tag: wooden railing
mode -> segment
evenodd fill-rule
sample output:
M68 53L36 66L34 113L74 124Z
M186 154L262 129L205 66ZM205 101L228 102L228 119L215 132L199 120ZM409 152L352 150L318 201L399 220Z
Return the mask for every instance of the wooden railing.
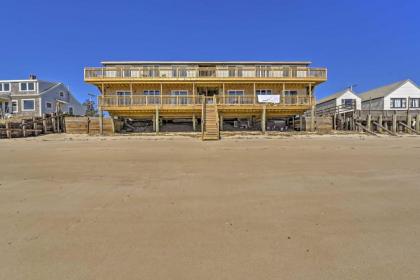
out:
M296 79L315 79L326 80L327 76L327 68L321 68L300 67L284 66L231 66L227 67L222 66L210 67L184 66L174 66L132 67L128 66L126 67L89 67L84 69L84 77L86 81L101 79L111 80L120 79L176 79L191 80L203 78L216 78L220 79L239 78L247 79L253 78Z
M256 97L252 96L215 96L211 97L201 96L170 96L166 95L160 96L134 95L124 96L108 95L99 97L99 105L105 107L116 107L139 106L159 105L174 106L184 106L201 105L204 103L215 103L219 105L241 106L248 105L258 105L281 106L287 105L294 106L304 105L308 106L312 104L310 96L280 96L279 103L260 103Z

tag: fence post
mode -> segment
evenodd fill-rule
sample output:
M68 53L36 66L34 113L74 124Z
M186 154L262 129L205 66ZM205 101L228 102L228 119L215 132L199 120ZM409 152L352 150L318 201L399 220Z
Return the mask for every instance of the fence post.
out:
M38 126L37 122L36 117L33 117L33 125L34 135L37 136L38 136Z
M22 120L22 133L23 137L26 137L27 135L26 131L26 127L25 120Z
M10 124L7 120L5 125L6 127L6 134L7 138L12 138L12 134L10 126Z
M55 117L55 113L51 113L50 117L51 119L53 131L53 133L56 133L57 132L56 121Z
M47 125L46 114L43 114L42 116L42 120L43 130L44 134L47 134Z
M58 112L56 115L57 132L59 133L61 132L60 119L60 115Z

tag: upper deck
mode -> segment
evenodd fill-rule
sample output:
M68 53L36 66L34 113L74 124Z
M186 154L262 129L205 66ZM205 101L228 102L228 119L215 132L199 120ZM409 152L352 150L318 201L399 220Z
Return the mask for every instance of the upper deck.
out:
M272 81L279 82L283 81L296 82L312 82L316 84L327 80L327 68L315 68L309 67L310 62L177 62L103 62L103 67L88 67L84 69L84 78L86 82L94 83L143 82L174 82L178 81L205 82L218 81L222 82L239 81L261 81L268 82Z

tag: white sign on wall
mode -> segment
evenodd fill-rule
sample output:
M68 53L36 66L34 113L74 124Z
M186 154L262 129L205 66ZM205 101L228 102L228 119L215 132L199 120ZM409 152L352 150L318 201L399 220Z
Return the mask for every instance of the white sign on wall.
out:
M263 103L280 103L280 95L258 95L258 102Z

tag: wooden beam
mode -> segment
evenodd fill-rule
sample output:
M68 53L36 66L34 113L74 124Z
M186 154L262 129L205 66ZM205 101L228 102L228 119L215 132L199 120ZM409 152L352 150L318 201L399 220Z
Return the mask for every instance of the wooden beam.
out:
M377 122L374 121L373 123L379 128L380 128L385 131L394 136L399 136L395 133L394 133L383 126Z
M402 122L399 122L399 124L406 128L407 131L412 132L416 134L419 134L420 136L420 132L419 132L412 128Z
M377 134L372 131L368 129L364 126L361 124L357 122L355 122L356 125L363 130L372 135L377 136L378 136Z

